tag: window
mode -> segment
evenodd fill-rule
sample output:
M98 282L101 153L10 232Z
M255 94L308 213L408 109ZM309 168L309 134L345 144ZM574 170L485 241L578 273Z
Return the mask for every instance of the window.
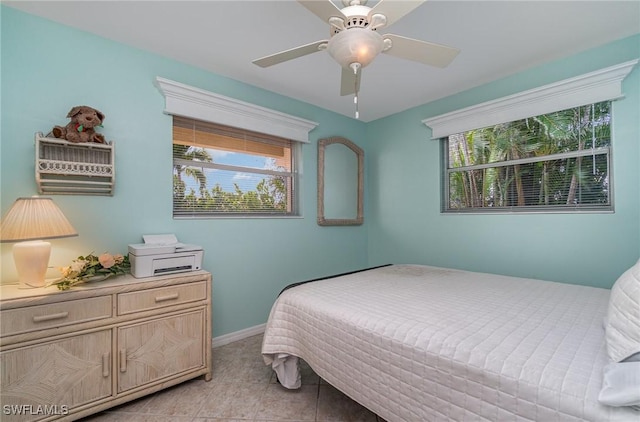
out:
M610 166L611 124L611 101L597 103L464 132L447 136L443 150L444 170L444 181L443 210L447 212L540 211L605 211L612 210Z
M639 61L635 59L515 94L424 119L422 123L431 128L432 139L442 140L442 211L453 213L476 212L523 212L537 211L548 212L613 211L613 193L611 171L611 126L613 101L624 98L623 81Z
M297 142L274 136L188 118L173 116L173 217L196 216L246 215L259 216L286 216L297 215L296 196L297 183L295 162Z
M310 141L308 135L318 124L312 121L166 79L157 76L156 85L165 98L164 112L173 116L174 139L173 144L173 217L246 216L300 216L299 193L297 178L301 170L297 165L301 145Z

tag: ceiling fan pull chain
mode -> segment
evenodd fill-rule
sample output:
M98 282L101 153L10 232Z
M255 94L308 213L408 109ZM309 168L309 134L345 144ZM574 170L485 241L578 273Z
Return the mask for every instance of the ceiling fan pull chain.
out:
M358 89L357 75L358 71L358 67L354 67L354 75L355 73L356 77L354 80L354 94L355 114L355 118L359 120L359 113L358 94L359 94Z
M354 79L354 94L355 114L355 118L359 120L359 111L358 96L359 92L358 87L358 74L361 68L362 67L360 63L356 62L350 64L350 68L353 70L355 78Z

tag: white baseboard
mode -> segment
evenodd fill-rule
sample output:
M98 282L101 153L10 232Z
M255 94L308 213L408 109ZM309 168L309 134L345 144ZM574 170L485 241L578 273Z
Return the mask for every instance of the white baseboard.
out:
M212 347L214 348L218 347L256 335L264 333L266 327L266 323L259 325L223 335L212 338Z

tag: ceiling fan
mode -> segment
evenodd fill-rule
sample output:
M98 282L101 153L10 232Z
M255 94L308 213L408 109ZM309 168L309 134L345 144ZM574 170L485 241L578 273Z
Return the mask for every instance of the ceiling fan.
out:
M252 62L260 67L267 67L320 51L326 50L342 66L341 87L341 96L355 94L354 101L356 105L356 118L358 118L357 97L360 85L361 69L370 64L379 53L383 53L428 65L444 68L455 58L459 50L451 47L427 42L392 34L380 34L377 30L392 24L425 2L427 0L381 0L372 7L366 6L367 0L341 0L344 6L341 10L330 0L296 0L321 19L330 25L330 39L318 41L257 59Z

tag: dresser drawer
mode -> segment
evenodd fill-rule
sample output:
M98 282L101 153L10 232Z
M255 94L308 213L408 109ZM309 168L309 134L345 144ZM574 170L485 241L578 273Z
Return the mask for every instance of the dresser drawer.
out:
M18 309L2 310L0 315L1 336L6 336L57 327L70 325L112 317L112 301L111 296L102 296L100 297L81 299L72 301L25 307Z
M165 287L136 292L118 294L118 315L128 314L190 302L207 299L206 282L204 281Z

